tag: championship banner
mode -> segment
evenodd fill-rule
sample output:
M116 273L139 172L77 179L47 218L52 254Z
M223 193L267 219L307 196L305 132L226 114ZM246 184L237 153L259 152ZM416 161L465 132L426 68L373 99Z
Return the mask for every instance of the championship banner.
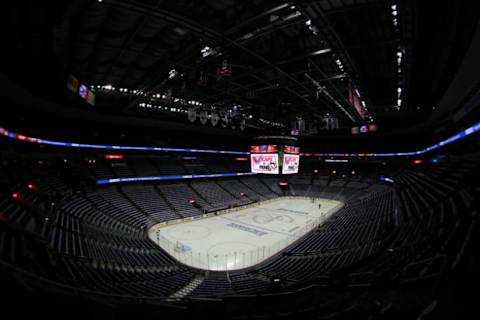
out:
M77 78L71 74L69 74L67 78L67 83L66 85L69 90L74 93L76 93L79 85L79 82Z
M278 154L251 154L251 172L257 173L272 174L279 174L278 158Z
M298 173L299 165L299 155L285 154L284 156L282 170L282 174L293 174Z

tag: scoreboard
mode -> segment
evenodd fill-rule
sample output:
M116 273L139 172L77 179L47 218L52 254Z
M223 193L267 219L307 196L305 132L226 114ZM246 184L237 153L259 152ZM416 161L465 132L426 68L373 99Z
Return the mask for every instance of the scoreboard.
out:
M293 174L298 173L299 165L299 155L300 157L299 147L288 145L253 145L250 150L251 172L265 174Z
M282 169L282 173L285 174L293 174L298 173L299 165L299 155L291 154L285 154L284 156Z

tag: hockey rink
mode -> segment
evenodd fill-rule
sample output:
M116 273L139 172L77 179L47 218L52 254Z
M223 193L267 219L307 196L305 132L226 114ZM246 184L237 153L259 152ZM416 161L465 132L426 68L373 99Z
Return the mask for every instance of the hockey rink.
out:
M262 262L285 248L322 223L345 204L336 200L316 198L313 203L310 198L294 197L286 197L271 200L231 212L203 218L171 224L158 224L149 229L148 234L150 239L181 263L198 269L224 271L247 268Z

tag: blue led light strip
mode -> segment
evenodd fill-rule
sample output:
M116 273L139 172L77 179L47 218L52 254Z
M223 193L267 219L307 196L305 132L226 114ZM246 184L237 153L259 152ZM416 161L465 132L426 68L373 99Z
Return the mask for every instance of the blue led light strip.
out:
M245 155L249 155L249 152L235 151L215 150L195 149L173 148L151 147L129 146L121 146L105 145L89 144L66 142L62 142L50 140L34 138L12 132L0 127L0 134L10 138L28 142L49 145L64 147L87 148L97 149L120 150L131 150L152 151L175 152L198 153L224 154Z
M248 176L256 175L256 173L247 172L243 173L230 173L208 174L202 174L196 175L198 174L186 175L174 175L152 176L141 177L123 178L105 179L97 180L96 183L98 185L102 185L116 183L131 182L154 181L182 180L192 179L209 178L227 177Z
M466 137L472 134L476 133L480 131L480 121L474 125L464 130L463 130L451 137L424 149L416 151L408 152L384 153L302 153L301 156L316 156L349 157L365 156L368 157L382 157L405 156L409 156L420 155L426 153L444 146Z
M121 146L103 145L63 142L34 138L12 132L0 127L0 134L9 138L34 143L66 147L101 149L114 150L130 150L153 151L175 152L196 153L224 154L245 155L251 154L249 152L237 151L214 150L194 149L172 148L151 147L129 146ZM480 131L480 121L474 125L462 131L451 137L431 146L421 150L409 152L383 153L302 153L301 156L321 156L344 157L355 157L359 156L374 157L382 157L405 156L420 155L439 148Z

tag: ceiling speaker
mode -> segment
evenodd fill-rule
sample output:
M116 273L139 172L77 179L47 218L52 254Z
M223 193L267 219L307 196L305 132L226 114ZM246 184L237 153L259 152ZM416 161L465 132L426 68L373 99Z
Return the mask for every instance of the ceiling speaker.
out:
M207 123L208 119L208 114L206 110L202 110L201 112L200 110L200 120L201 124L205 125Z
M220 117L220 122L222 127L225 128L228 126L229 122L229 120L228 113L222 112L221 116Z
M218 123L220 119L219 115L217 115L219 114L215 112L211 114L211 122L212 126L216 126Z
M246 122L244 118L242 118L239 124L239 127L240 131L244 131L246 126Z
M196 108L189 108L187 113L188 119L191 123L195 122L197 117L197 112Z

